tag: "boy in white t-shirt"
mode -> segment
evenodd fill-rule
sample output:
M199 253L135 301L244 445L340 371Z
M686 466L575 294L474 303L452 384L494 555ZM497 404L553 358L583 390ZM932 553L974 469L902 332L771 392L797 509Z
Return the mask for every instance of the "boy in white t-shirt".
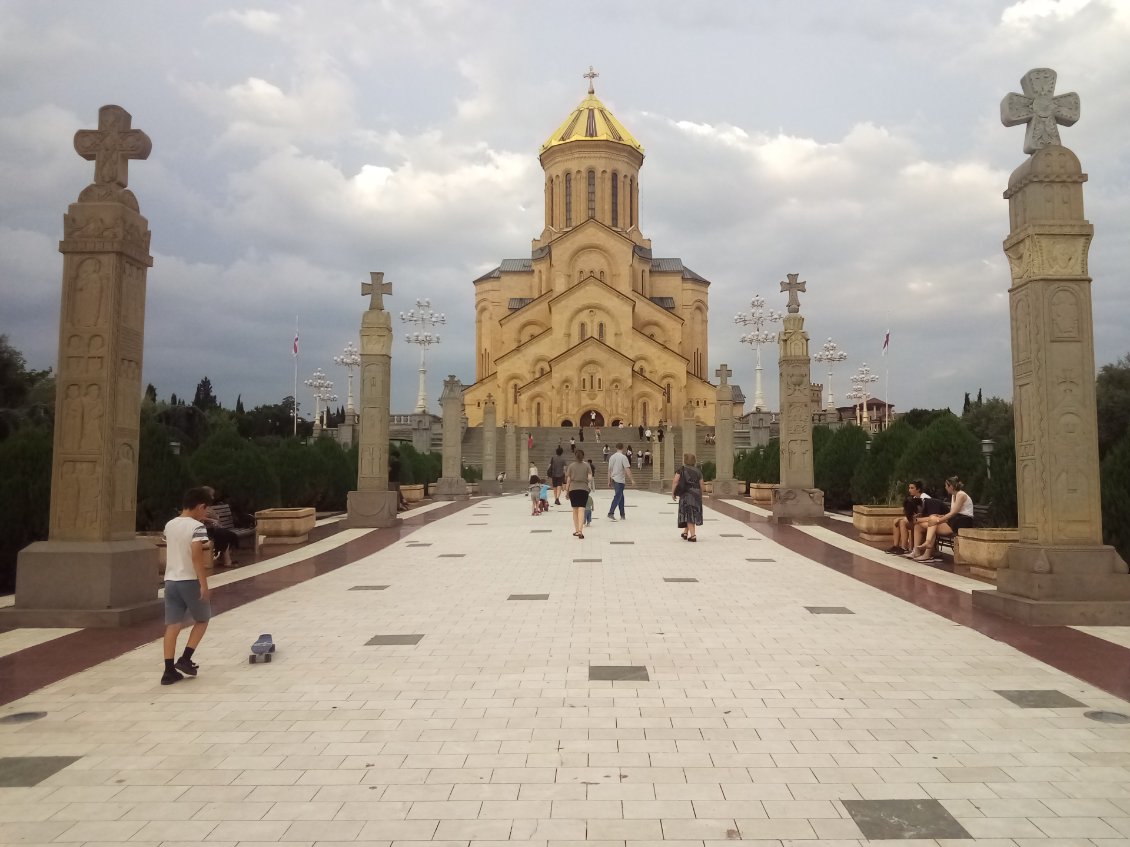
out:
M165 601L164 668L161 685L170 685L184 678L183 674L196 677L198 667L191 658L203 637L211 616L209 587L207 581L207 553L205 548L208 538L203 519L212 499L206 488L192 488L184 494L181 514L167 523L165 530L167 557L165 577ZM174 662L177 639L183 626L187 614L194 620L183 655Z

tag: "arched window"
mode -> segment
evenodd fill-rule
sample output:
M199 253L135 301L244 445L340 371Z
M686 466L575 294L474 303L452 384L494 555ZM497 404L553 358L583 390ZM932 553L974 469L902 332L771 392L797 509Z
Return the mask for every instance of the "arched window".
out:
M579 340L584 340L588 337L587 325L585 322L581 322L579 328Z
M597 389L599 390L603 390L603 386L602 379L601 377L597 377Z
M594 170L587 171L587 182L588 218L594 218L596 215L596 175Z
M572 173L566 173L564 186L565 196L565 227L572 227Z
M553 227L554 223L555 210L554 201L554 178L551 177L549 181L548 191L549 191L548 203L550 214L549 226Z
M605 326L604 322L598 322L598 339L602 341L605 339Z
M539 427L542 426L542 405L540 401L535 404L535 425Z
M619 177L617 172L613 171L611 175L611 225L615 228L619 228L618 190L618 183Z
M634 178L629 178L629 185L628 183L629 192L627 200L629 211L628 219L629 229L635 225L634 214L635 209L633 200L635 191Z

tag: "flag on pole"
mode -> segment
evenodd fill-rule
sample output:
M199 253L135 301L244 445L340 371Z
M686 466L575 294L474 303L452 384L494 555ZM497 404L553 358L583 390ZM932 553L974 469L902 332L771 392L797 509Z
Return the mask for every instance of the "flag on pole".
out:
M885 356L888 350L890 339L890 330L888 330L885 335L882 347L882 355ZM297 344L297 338L296 340L296 346Z
M296 358L299 353L299 335L297 330L296 330L293 342L293 354Z

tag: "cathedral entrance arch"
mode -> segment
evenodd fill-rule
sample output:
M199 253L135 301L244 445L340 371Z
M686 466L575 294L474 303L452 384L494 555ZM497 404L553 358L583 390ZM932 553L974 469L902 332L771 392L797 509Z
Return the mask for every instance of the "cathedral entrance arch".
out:
M571 419L566 418L561 421L560 427L564 428L570 428L574 425Z
M602 413L594 409L590 409L582 413L580 420L582 427L604 427L604 417Z

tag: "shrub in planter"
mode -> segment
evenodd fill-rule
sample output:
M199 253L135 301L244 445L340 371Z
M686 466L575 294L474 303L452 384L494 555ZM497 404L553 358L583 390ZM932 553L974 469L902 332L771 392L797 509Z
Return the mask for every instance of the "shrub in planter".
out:
M192 481L184 458L174 453L170 445L172 434L152 413L143 411L139 438L136 530L141 531L162 530L167 522L179 513L184 492L192 487Z
M957 417L951 413L938 416L921 433L904 453L896 465L895 477L899 480L923 479L928 493L939 498L945 496L944 480L954 474L967 483L973 482L984 471L980 442Z
M260 509L275 507L280 504L280 489L278 476L259 446L240 438L233 424L226 424L217 428L193 454L188 462L196 483L214 487L219 495L225 498L235 513L251 514Z
M1016 474L1015 445L1012 436L1007 436L998 442L992 455L991 476L984 482L982 498L989 506L988 524L993 527L1018 527L1018 508Z
M709 482L713 481L716 476L716 463L712 461L702 462L701 469L704 481Z
M1112 446L1102 461L1100 471L1103 529L1104 543L1113 545L1125 561L1130 561L1130 432Z
M482 468L480 467L463 465L461 475L465 482L472 483L482 481Z
M9 592L14 589L17 554L24 547L33 542L46 539L48 534L52 448L52 431L49 427L26 426L18 429L0 443L0 512L3 516L4 533L0 533L0 591Z
M757 467L757 477L756 482L776 484L780 482L780 441L775 439L762 447Z
M417 484L414 468L414 464L409 457L402 452L403 446L394 453L390 452L390 468L394 468L397 472L397 478L400 485L412 485Z
M901 419L873 437L870 449L857 467L851 481L851 493L853 502L859 504L880 504L893 505L901 502L905 491L905 483L900 484L896 478L896 465L901 457L919 435L919 431Z
M815 456L814 475L815 486L823 491L825 508L842 509L852 506L851 481L857 468L867 454L867 435L861 428L854 426L845 426L834 432L820 452Z

